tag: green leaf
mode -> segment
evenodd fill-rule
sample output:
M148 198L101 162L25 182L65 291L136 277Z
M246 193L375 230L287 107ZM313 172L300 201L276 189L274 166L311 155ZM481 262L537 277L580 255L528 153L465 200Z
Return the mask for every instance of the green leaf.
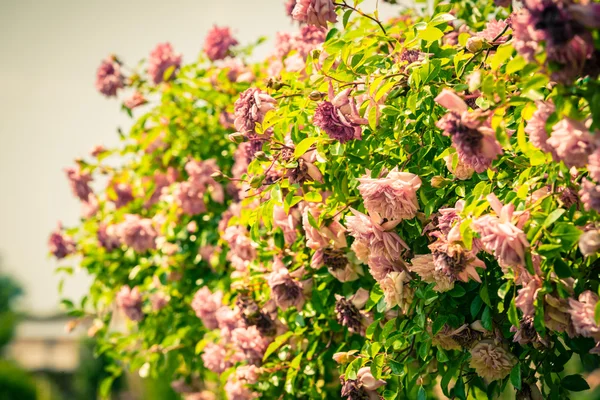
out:
M480 296L477 296L473 301L470 306L470 311L472 318L476 318L483 305L483 302Z
M562 378L561 382L561 386L568 390L573 392L577 392L589 389L590 387L586 380L582 376L578 374L573 374L575 375L570 375Z
M443 316L438 316L432 325L432 331L433 335L437 334L443 328L446 323L448 319L448 315L441 315Z
M514 51L514 47L513 47L512 43L501 44L497 49L496 52L492 58L491 57L490 65L493 71L498 70L500 66L504 64L508 58L510 58Z
M420 386L419 390L418 391L417 400L427 400L427 397L426 392L423 386Z
M356 379L358 370L362 367L363 359L359 357L360 358L357 358L348 365L345 371L345 378L349 380L354 379Z
M426 28L422 30L418 33L417 37L426 41L429 42L437 41L438 40L444 36L444 33L438 28L434 26L431 25Z
M271 343L269 345L263 357L263 361L264 361L272 354L283 344L293 335L293 331L290 331L286 332L280 336L276 337L276 339Z
M600 325L600 302L598 302L595 307L595 319L596 325Z
M516 307L514 298L513 298L510 303L509 309L508 312L508 316L509 322L513 325L518 328L520 325L520 323Z
M513 386L518 390L520 390L522 385L521 378L521 370L520 363L517 363L513 368L511 371L510 376L510 380Z
M296 147L294 151L294 157L297 159L304 155L309 148L320 139L317 137L309 137L304 139L296 146Z
M492 320L491 309L488 307L486 307L483 312L481 319L482 326L487 330L491 331L492 329Z
M557 258L554 262L554 271L559 278L566 278L570 277L574 274L573 273L571 269L567 263L561 258Z
M546 218L542 225L545 228L547 228L560 218L560 217L567 211L561 208L558 208L549 214Z

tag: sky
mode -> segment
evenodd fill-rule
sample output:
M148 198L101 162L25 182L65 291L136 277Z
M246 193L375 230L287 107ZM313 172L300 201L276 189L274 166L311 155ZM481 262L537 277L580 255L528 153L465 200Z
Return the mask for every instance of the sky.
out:
M79 201L72 195L63 171L78 156L87 156L95 144L102 144L109 147L118 145L117 126L127 130L132 121L120 110L117 100L103 98L94 88L95 71L103 58L114 53L127 64L134 65L148 54L157 43L170 41L176 51L183 54L184 62L194 60L201 50L206 32L215 24L232 27L234 34L243 45L253 42L261 36L273 37L277 31L293 31L297 29L285 14L283 0L101 0L56 0L46 1L22 0L16 1L0 0L0 272L10 274L22 284L26 293L20 304L21 309L37 315L50 314L58 311L59 296L57 286L60 278L54 271L59 264L47 255L47 242L49 234L61 220L67 226L77 225L81 209ZM88 278L80 271L66 282L64 289L65 297L80 298L87 290ZM396 8L380 3L380 17L391 16ZM268 42L257 49L254 57L261 58L269 54ZM360 6L367 12L374 9L377 0L367 0Z

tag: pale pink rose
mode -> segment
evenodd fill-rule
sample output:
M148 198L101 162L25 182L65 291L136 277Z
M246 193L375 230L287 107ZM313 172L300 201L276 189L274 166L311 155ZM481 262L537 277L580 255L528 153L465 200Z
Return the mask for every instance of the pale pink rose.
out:
M503 205L494 194L489 194L487 198L493 209L496 215L485 215L474 220L472 225L474 230L479 234L484 248L488 253L493 254L501 265L515 268L515 274L525 271L525 255L530 245L525 234L521 228L526 221L527 214L522 214L515 225L512 221L517 218L514 215L514 204Z
M147 218L142 219L139 215L129 214L125 214L125 221L118 225L118 231L122 242L129 247L133 248L137 253L142 253L150 249L155 249L157 233L153 226L152 220Z
M547 145L553 149L559 159L563 161L568 167L583 167L588 163L588 158L596 149L598 140L589 131L583 122L574 120L569 118L564 118L553 126L551 136L547 141Z
M249 327L237 328L232 331L232 342L234 346L239 352L244 354L244 358L250 364L259 364L262 360L264 354L269 344L270 340L262 335L258 330L256 326L251 326Z
M367 390L372 390L370 391L376 390L382 386L386 385L386 381L379 379L375 379L372 374L370 367L364 367L358 370L357 376L357 380L361 382L362 386Z
M231 34L230 27L224 27L220 28L215 25L207 34L204 45L204 50L210 60L213 61L224 59L230 53L230 48L238 44L238 42Z
M185 182L179 182L175 187L173 193L175 204L177 204L184 213L191 216L206 212L206 206L204 200L204 192L200 190L197 186L187 181Z
M540 279L536 277L531 280L519 290L516 298L515 299L515 303L516 307L520 309L523 313L524 317L533 317L535 312L534 303L538 295L538 293L541 288L541 284Z
M435 283L434 290L440 292L445 292L454 288L454 280L442 272L436 269L433 256L431 253L426 255L417 255L411 260L411 264L408 265L408 269L412 272L416 273L425 283Z
M257 88L251 88L241 93L239 99L234 103L235 113L235 119L234 124L236 129L241 132L244 133L254 132L256 123L262 123L267 112L274 109L277 102L271 96Z
M208 191L210 194L213 201L222 204L225 199L225 193L222 185L217 182L212 176L215 172L220 172L215 159L209 159L201 161L192 160L185 164L185 169L189 176L189 182L203 192Z
M453 111L458 113L462 113L468 110L468 105L453 91L448 89L444 89L436 96L435 101L450 111Z
M586 211L595 210L596 212L600 212L600 186L586 179L584 179L582 183L581 188L579 192L580 199L583 204Z
M140 106L147 103L147 101L143 95L143 94L138 91L135 91L132 96L125 100L124 103L125 107L132 109L131 110Z
M116 96L118 89L124 88L124 81L125 79L121 72L119 63L114 56L110 56L103 60L96 73L96 79L95 86L98 91L108 97Z
M203 325L208 329L214 329L218 327L218 322L216 316L217 311L222 305L223 292L219 291L212 293L208 287L204 286L196 292L192 301L191 306L198 318L202 320Z
M372 218L356 210L351 208L352 215L346 217L347 228L350 234L355 238L355 242L360 242L362 244L355 246L363 251L368 249L369 258L382 256L391 261L391 262L399 260L404 249L408 249L407 244L394 232L389 230L394 228L398 222L386 223L380 224Z
M90 152L90 155L97 158L98 157L102 154L106 152L108 150L102 145L95 145Z
M293 19L312 25L314 25L318 27L327 28L327 22L333 23L337 22L337 17L334 4L332 0L297 0L294 8L292 14Z
M444 160L448 169L457 179L462 180L466 180L470 179L475 171L471 166L462 161L458 159L455 168L453 165L454 159L453 155L449 155L445 157L444 156Z
M585 26L589 28L600 29L600 4L596 3L589 2L585 2L581 4L568 4L568 11L571 17L578 22Z
M165 295L164 293L158 292L156 293L155 293L150 296L150 300L152 305L152 309L155 311L159 311L163 309L168 304L169 300L169 296Z
M222 238L228 243L230 250L227 254L228 259L233 263L235 268L239 271L242 272L246 271L250 261L254 260L256 257L256 253L255 246L247 235L248 233L246 229L238 225L234 225L226 228Z
M414 290L409 285L411 278L405 271L399 272L394 271L389 273L380 281L380 285L383 291L386 304L388 309L396 306L405 313L407 312L413 300Z
M211 371L219 374L227 369L233 365L228 359L227 355L227 351L221 344L208 343L204 348L203 353L201 357L205 367Z
M517 358L501 346L496 344L493 340L486 340L478 342L471 351L471 358L469 366L474 369L479 376L489 381L502 379L509 375L512 369L517 362Z
M529 136L531 143L537 148L543 151L551 153L556 160L557 156L553 148L547 143L549 136L546 127L547 120L555 110L554 104L550 101L536 101L537 109L527 123L525 131Z
M228 58L223 63L222 67L227 70L227 78L232 82L249 82L253 81L255 77L251 69L246 66L240 59L236 58Z
M595 321L595 309L599 299L597 294L596 294L588 290L581 294L577 300L570 298L568 299L569 307L569 313L571 316L571 320L576 333L582 336L594 338L596 341L600 341L600 327Z
M429 247L433 255L433 259L436 271L445 275L453 281L460 280L467 283L471 279L481 283L481 279L478 274L476 268L486 269L485 263L481 260L477 258L473 252L467 250L458 243L447 242L444 238L439 238L436 242L432 243Z
M81 214L83 218L90 218L96 215L99 210L99 203L97 198L93 193L89 196L87 201L82 202L82 209Z
M485 29L475 34L475 38L476 37L484 39L489 43L493 43L497 44L506 42L508 36L505 32L504 36L498 37L505 29L507 26L506 20L500 20L492 19L486 23Z
M305 231L307 247L315 250L332 246L337 249L346 247L347 243L345 234L346 230L339 222L336 218L326 226L322 226L317 229L310 222L309 213L317 224L318 224L319 217L322 212L322 206L315 204L309 204L304 208L302 216L302 225Z
M181 54L175 53L170 43L159 43L152 51L148 59L148 65L147 72L154 84L158 84L164 81L167 81L173 78L176 72L179 68L182 60ZM169 76L165 76L165 73L170 70Z
M590 155L588 161L588 165L587 167L589 172L589 176L597 182L600 182L600 149L597 149Z
M595 229L586 232L581 235L579 239L579 248L582 254L586 257L597 253L600 249L600 231Z
M77 167L69 167L64 169L68 179L71 188L74 195L78 197L82 201L88 201L89 197L93 192L89 184L93 180L90 174L81 170L81 168L78 164Z
M282 230L284 235L284 239L287 244L293 244L298 236L296 228L299 222L291 209L289 214L287 214L282 206L277 205L273 207L273 221L274 225L278 227Z
M380 218L392 221L415 218L419 206L417 196L417 191L421 185L421 180L417 175L406 172L399 172L397 167L388 173L386 178L374 179L367 176L357 180L361 183L358 187L360 193L363 198L365 207L370 215L378 214Z
M128 286L123 286L116 296L116 301L117 305L121 308L126 316L131 320L137 322L141 321L143 319L144 315L142 311L142 297L137 286L132 289Z
M284 65L286 70L290 72L303 72L306 66L304 59L301 54L297 53L294 54L289 56L284 60Z
M125 206L134 200L133 191L131 185L124 183L117 183L112 185L112 189L116 195L116 199L114 201L116 208L121 208Z
M59 221L56 231L52 232L48 241L48 247L50 252L58 259L62 259L76 251L76 246L74 240L70 236L63 233L62 225Z
M404 270L404 265L403 261L399 260L391 260L384 256L380 255L372 255L368 257L367 265L369 266L371 275L375 278L375 280L381 283L382 280L392 272L400 272Z
M121 240L118 232L119 228L117 225L112 225L100 224L98 229L97 236L99 242L102 247L104 247L107 251L111 251L121 247Z

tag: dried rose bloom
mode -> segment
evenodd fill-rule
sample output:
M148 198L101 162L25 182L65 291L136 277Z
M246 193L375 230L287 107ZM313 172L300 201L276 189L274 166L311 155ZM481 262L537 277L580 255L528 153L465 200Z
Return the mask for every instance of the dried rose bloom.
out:
M445 135L451 137L454 147L461 162L471 167L478 173L486 171L497 157L503 153L502 148L496 139L495 133L487 120L487 115L479 110L470 112L466 103L455 93L445 88L434 100L450 111L436 123L437 127L443 130Z
M403 261L399 260L390 260L384 256L378 255L373 255L368 258L367 263L370 269L371 275L379 282L385 279L385 277L392 272L399 272L404 271L405 267Z
M272 297L279 308L280 307L283 311L293 306L299 311L301 311L305 301L301 284L293 278L288 271L279 260L279 263L275 262L273 272L268 275L267 281L272 293ZM279 266L276 264L282 264Z
M179 68L182 60L181 54L175 53L170 43L161 43L154 48L150 54L148 61L148 66L147 71L149 76L154 84L158 84L164 81L168 81L174 77L175 73ZM169 76L165 76L165 73L170 70Z
M456 162L456 166L454 166L454 155L449 155L443 158L446 163L446 166L450 172L456 177L456 179L462 180L466 180L470 179L475 171L471 166L462 161L457 158Z
M97 236L99 243L103 247L108 251L112 251L121 247L121 242L119 234L117 225L112 225L100 224L98 229Z
M314 125L320 128L326 132L328 136L342 143L344 143L354 139L361 139L362 131L359 125L346 120L346 119L336 107L330 101L323 101L316 108L313 120Z
M248 296L243 294L238 296L236 303L236 305L240 312L241 317L247 326L255 326L262 335L267 336L272 336L276 334L276 328L275 323L269 312L260 309L256 302Z
M494 194L489 194L487 198L497 216L489 215L485 215L473 221L473 229L480 234L482 243L485 250L496 257L501 265L514 267L516 273L523 272L525 267L525 254L530 245L525 234L521 228L525 222L525 218L519 218L516 226L513 222L514 204L503 205ZM521 217L527 217L524 213Z
M339 295L336 295L336 301L335 310L337 321L342 325L347 327L350 332L359 334L364 336L366 327L369 323L369 317L363 312L361 310L365 305L369 295L370 294L363 289L358 289L360 290L348 299Z
M517 362L516 357L499 345L490 340L482 340L471 349L471 354L470 367L474 369L479 376L489 381L502 379L509 375L512 368Z
M540 336L536 330L534 324L534 320L532 316L528 316L521 319L519 328L512 326L510 330L512 332L516 332L513 338L513 342L519 343L520 345L524 345L532 343L537 346L540 344L547 346L549 343Z
M142 309L142 298L138 288L136 286L132 289L128 286L123 286L117 295L116 298L117 305L122 309L124 313L130 320L138 322L142 320L144 316Z
M127 214L125 216L125 221L118 225L118 229L119 235L123 243L129 247L133 248L136 252L141 253L156 248L156 240L157 234L153 226L152 220L146 218L142 219L139 215Z
M60 259L64 258L68 255L74 253L76 250L76 246L74 240L69 236L63 233L62 223L58 223L57 229L50 235L48 242L49 251L57 258Z
M527 123L525 131L529 136L531 143L537 148L543 151L551 153L556 160L557 158L554 148L547 143L549 136L546 127L546 123L551 114L553 114L555 110L554 104L550 101L536 101L537 109Z
M116 198L114 201L116 208L120 208L125 206L135 199L134 197L131 185L123 183L119 183L112 186L112 188L116 194Z
M443 239L439 239L429 246L433 255L433 259L436 271L444 274L454 281L459 280L466 282L471 278L481 283L481 279L478 274L476 268L486 269L485 263L482 260L478 259L472 251L468 251L458 243L450 243Z
M562 160L568 167L584 167L588 161L588 157L597 149L597 138L591 134L583 122L574 120L569 118L564 118L553 126L551 136L547 141L547 145L553 149L558 159Z
M293 19L302 22L327 29L327 22L333 23L337 22L337 17L334 4L332 0L297 0L294 8L292 14Z
M315 252L311 260L311 268L317 270L323 266L327 267L329 272L337 279L341 282L350 282L358 279L359 275L363 275L363 271L361 267L356 264L356 260L352 261L344 250L328 248L321 248Z
M417 191L421 185L421 180L417 175L406 172L399 172L397 167L387 174L385 178L373 179L368 176L358 179L360 183L358 187L360 193L363 198L365 207L370 215L378 214L380 218L390 221L409 219L414 218L419 207L417 196Z
M86 202L93 193L89 183L93 180L90 174L81 170L79 166L75 167L69 167L64 170L66 172L69 183L73 193L76 196L82 201Z
M208 287L204 286L196 292L192 301L191 306L197 317L201 319L204 326L208 329L214 329L218 327L218 322L216 316L217 311L222 305L222 299L223 295L221 291L219 291L212 293Z
M116 96L118 89L124 88L124 77L121 72L119 63L115 57L110 56L105 59L97 69L95 87L99 92L108 97Z
M239 98L235 103L235 119L234 123L237 130L245 134L252 132L254 132L256 123L262 123L267 112L275 108L276 100L269 95L256 88L250 88L240 94Z
M230 27L224 27L220 28L215 25L207 34L204 45L204 50L210 60L213 61L220 60L226 58L230 51L230 48L238 44L238 42L231 34Z
M434 290L440 292L445 292L454 288L454 280L444 273L436 269L433 254L428 254L426 255L417 255L411 260L411 264L407 266L410 271L416 273L425 283L435 283Z

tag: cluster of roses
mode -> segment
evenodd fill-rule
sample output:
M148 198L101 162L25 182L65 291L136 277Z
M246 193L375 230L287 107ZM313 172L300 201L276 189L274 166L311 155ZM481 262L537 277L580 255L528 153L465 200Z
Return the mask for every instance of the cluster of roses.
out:
M234 367L223 388L230 399L251 399L259 396L252 388L266 372L261 366L268 346L289 329L283 316L290 308L302 313L312 296L315 272L324 267L340 283L368 281L363 264L382 291L386 305L379 323L415 314L416 288L428 285L437 293L449 292L461 283L482 282L480 273L489 266L483 261L493 257L505 279L517 287L514 303L522 314L511 338L477 320L457 327L446 324L435 334L427 320L432 345L448 351L466 349L470 354L469 366L489 382L506 378L519 360L511 348L530 345L541 349L549 347L552 337L541 333L535 323L537 309L543 309L543 324L551 333L592 338L597 344L590 352L600 354L600 327L594 318L599 295L570 279L548 272L537 242L528 240L531 211L542 199L556 194L562 206L600 212L600 143L591 117L583 120L558 116L551 98L536 101L536 110L523 128L533 145L570 169L569 186L543 188L531 194L525 210L490 193L486 199L492 211L475 215L462 198L428 216L422 212L418 194L426 182L407 165L365 174L354 182L365 213L349 205L331 214L329 198L337 197L325 187L326 162L313 145L299 154L290 133L279 141L269 120L291 96L272 96L269 91L285 88L284 71L310 81L306 64L311 54L318 71L329 56L323 48L328 22L337 22L336 7L349 6L328 0L293 0L286 3L289 14L302 24L297 34L279 33L273 54L269 60L267 89L259 88L254 71L233 56L232 48L238 44L227 28L214 27L207 36L204 52L211 61L225 60L216 66L231 82L248 84L237 100L219 115L223 128L236 130L228 136L236 144L229 178L215 159L197 160L190 157L181 172L171 168L136 186L116 177L108 184L106 199L99 198L90 187L91 177L81 164L66 171L72 190L84 205L84 218L96 216L101 202L105 216L142 198L146 211L158 204L174 207L181 223L196 215L207 216L214 210L208 202L228 207L220 216L217 230L218 245L206 245L198 250L203 261L225 252L232 295L202 285L189 305L207 330L201 357L205 368L219 375ZM526 61L537 64L558 84L569 85L581 76L596 77L600 71L591 29L599 28L599 5L546 0L531 0L505 20L491 20L480 32L470 32L468 26L454 26L441 39L452 46L463 32L470 35L464 46L475 57L486 51L486 57L510 42ZM496 169L495 163L510 149L497 138L492 111L476 102L480 98L481 70L475 69L468 77L467 93L448 88L437 90L435 101L446 113L434 124L452 142L443 159L455 181L466 181ZM366 80L351 82L348 88L327 78L328 94L314 91L306 97L315 104L311 118L316 134L324 133L328 144L344 144L363 139L364 129L373 123L364 117L374 107L377 125L387 95L375 99ZM172 255L179 247L163 238L164 215L160 212L150 219L134 213L122 215L122 222L102 221L97 232L98 242L107 252L126 247L139 254L155 250ZM336 292L331 314L349 333L364 336L375 320L374 312L366 307L371 291L361 287L346 297ZM285 181L294 187L288 194L298 201L272 205L272 225L282 233L284 246L278 246L269 226L256 222L263 235L260 245L251 233L261 201L273 200L272 185ZM176 78L182 59L168 44L160 44L150 55L147 71L149 81L156 85ZM352 378L341 373L341 395L351 399L380 398L378 389L387 384L364 365ZM106 96L114 96L126 86L137 87L140 77L124 77L120 61L113 56L103 62L97 73L96 88ZM116 295L117 304L132 322L144 320L144 293L125 284ZM397 231L402 223L413 220L421 224L429 253L417 255ZM50 251L59 259L77 252L76 241L59 227L50 237ZM600 251L600 232L591 221L579 239L579 251L588 258ZM410 73L411 65L422 62L425 55L416 49L403 49L399 56L403 77ZM148 295L153 311L164 309L170 300L157 281ZM355 350L334 354L334 360L344 367L359 357ZM185 386L179 391L191 399L209 399L212 394ZM130 109L147 102L138 90L123 104ZM185 228L191 235L204 230L193 220ZM311 190L318 201L306 201L303 196ZM531 393L540 391L532 381L526 388ZM153 150L167 146L160 137ZM267 297L260 295L263 285L269 288ZM464 237L472 229L474 237Z

